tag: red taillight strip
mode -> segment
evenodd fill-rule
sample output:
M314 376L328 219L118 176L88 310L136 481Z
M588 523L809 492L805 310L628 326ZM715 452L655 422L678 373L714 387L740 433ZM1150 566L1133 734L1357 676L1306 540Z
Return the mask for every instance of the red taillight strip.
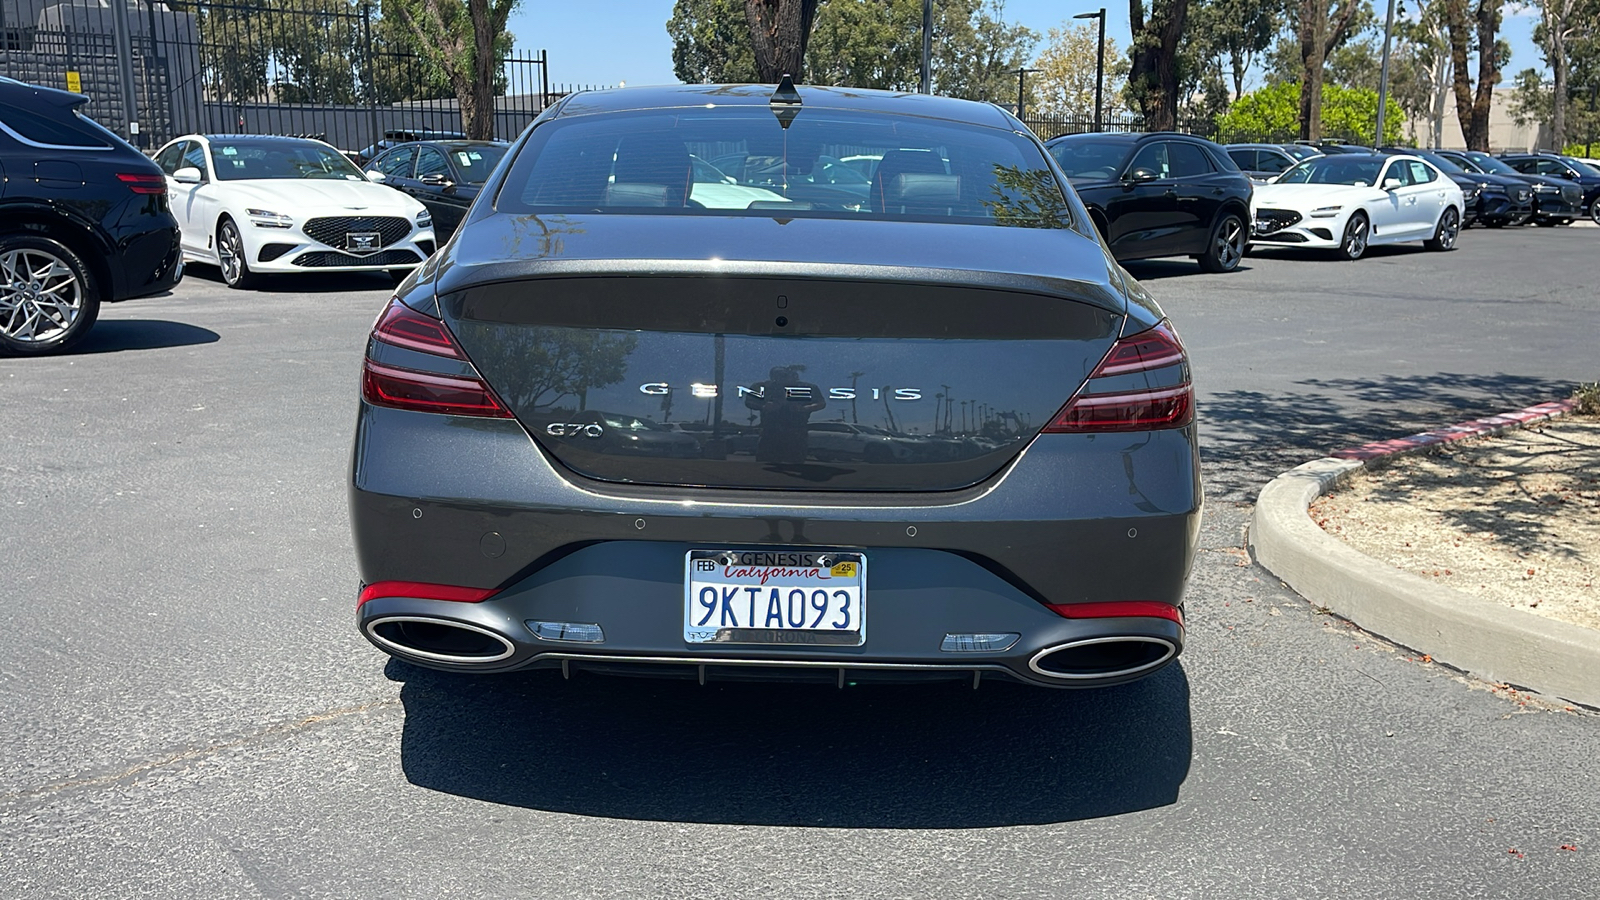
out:
M1183 362L1184 352L1175 332L1168 323L1162 322L1143 332L1118 340L1091 377L1100 377L1154 369Z
M151 195L165 194L167 189L164 176L138 173L120 173L115 176L134 193Z
M364 361L363 382L363 395L366 401L375 405L414 411L453 415L500 418L513 418L511 414L483 381L475 378L442 375L386 366L369 360Z
M1193 419L1193 391L1191 385L1185 384L1174 388L1095 395L1083 394L1075 398L1042 430L1047 433L1113 432L1142 431L1178 428L1189 424Z
M1072 619L1089 618L1143 617L1164 618L1182 626L1184 622L1181 608L1160 601L1112 601L1069 604L1046 604L1049 609L1061 616Z
M485 600L497 593L498 589L483 589L431 583L403 581L382 581L365 586L360 592L358 606L374 599L391 597L473 603Z
M374 325L372 337L386 343L438 356L459 359L465 358L443 322L415 311L396 300L391 300Z

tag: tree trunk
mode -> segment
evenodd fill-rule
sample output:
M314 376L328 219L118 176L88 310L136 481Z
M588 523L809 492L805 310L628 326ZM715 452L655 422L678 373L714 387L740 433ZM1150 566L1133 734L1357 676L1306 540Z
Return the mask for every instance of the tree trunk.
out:
M1299 135L1302 140L1320 140L1322 90L1326 49L1327 0L1300 0L1298 28L1302 66L1299 120Z
M1130 0L1130 25L1133 36L1129 79L1147 131L1176 130L1179 76L1177 48L1185 25L1189 0L1166 0L1164 11L1159 13L1153 2L1149 23L1145 21L1143 0Z
M1497 30L1501 20L1501 0L1478 0L1476 15L1479 67L1476 94L1472 108L1471 131L1468 135L1464 127L1464 137L1468 148L1485 152L1489 152L1489 122L1494 88L1500 79L1500 63L1497 42Z
M493 86L496 60L493 47L496 31L488 0L469 0L468 7L473 30L472 77L470 87L470 96L462 98L463 127L469 139L480 140L492 140L495 134ZM468 115L469 106L473 115Z
M1458 119L1466 146L1470 149L1477 149L1472 141L1469 129L1472 117L1473 103L1471 78L1467 60L1470 35L1467 19L1467 0L1445 0L1445 12L1451 55L1454 94Z
M786 73L798 80L802 77L805 53L819 0L745 0L746 19L750 30L757 77L763 83L777 84Z
M1566 142L1567 88L1569 63L1566 46L1568 23L1573 7L1572 0L1546 0L1543 4L1543 23L1546 35L1546 57L1550 60L1553 76L1553 98L1551 124L1552 149L1559 153L1563 151Z

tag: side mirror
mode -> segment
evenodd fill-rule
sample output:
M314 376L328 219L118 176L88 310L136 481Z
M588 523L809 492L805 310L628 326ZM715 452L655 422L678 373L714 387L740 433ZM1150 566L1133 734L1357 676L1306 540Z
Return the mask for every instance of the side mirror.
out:
M1404 185L1402 179L1395 177L1389 177L1384 179L1382 187L1384 191L1392 191Z
M430 173L423 176L419 179L421 183L432 186L448 187L454 184L445 175L437 173Z
M1141 167L1131 170L1127 175L1125 180L1136 183L1151 181L1158 179L1160 177L1158 173L1150 169Z
M184 184L198 184L203 182L203 176L200 170L196 167L189 166L177 169L172 176L175 181Z
M386 175L379 171L373 170L369 170L364 173L369 181L383 185L386 181Z

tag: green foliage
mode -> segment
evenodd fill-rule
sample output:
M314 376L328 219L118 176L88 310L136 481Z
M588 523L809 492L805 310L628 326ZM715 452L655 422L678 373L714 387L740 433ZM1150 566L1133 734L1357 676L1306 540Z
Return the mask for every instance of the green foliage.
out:
M757 76L743 0L677 0L666 28L673 41L672 55L675 77L686 83L742 83L755 81Z
M920 80L921 36L921 0L821 0L808 44L805 83L900 90L914 90ZM1039 37L1033 30L1004 22L1004 3L995 0L936 0L933 70L934 92L951 96L1002 101L1015 96L1016 68L1026 66ZM733 83L755 81L756 71L743 0L677 0L666 28L673 41L674 74L686 83Z
M996 199L982 201L1000 225L1018 227L1065 229L1070 227L1070 214L1060 187L1051 173L1043 169L1031 169L995 164L996 183L991 189Z
M1089 118L1094 114L1098 45L1098 23L1063 23L1062 27L1050 29L1046 44L1034 65L1040 70L1031 80L1037 89L1037 100L1030 105L1042 117L1056 119ZM1109 33L1105 45L1105 80L1102 100L1107 111L1115 110L1125 87L1130 61Z
M1279 83L1264 87L1240 97L1218 121L1217 139L1222 142L1260 140L1288 141L1298 133L1299 85L1291 83ZM1325 137L1367 142L1376 134L1377 91L1328 83L1324 88L1322 116L1322 131ZM1386 107L1384 143L1400 143L1404 115L1392 97Z
M1577 402L1577 406L1574 411L1579 414L1586 415L1600 415L1600 383L1581 384L1574 392L1571 398Z

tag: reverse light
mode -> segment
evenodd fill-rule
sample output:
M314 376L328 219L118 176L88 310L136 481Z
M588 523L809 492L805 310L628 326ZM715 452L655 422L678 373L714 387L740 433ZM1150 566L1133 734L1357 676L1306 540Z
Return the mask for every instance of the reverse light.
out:
M426 413L493 418L513 418L512 414L476 373L468 375L425 372L376 362L369 355L363 366L363 398L373 405ZM374 325L372 340L438 357L466 361L466 357L442 322L411 309L397 300L393 299Z
M1144 431L1180 428L1193 422L1193 389L1189 379L1186 354L1175 332L1164 320L1146 331L1118 339L1087 381L1042 431L1046 433L1083 433ZM1146 387L1136 389L1106 390L1110 386L1096 381L1115 376L1154 372L1175 366L1175 380L1169 379L1163 384L1152 384L1148 378Z
M394 597L398 598L419 599L474 603L483 601L497 593L497 589L484 589L431 583L404 581L380 581L363 587L359 595L358 606L374 599Z
M1184 622L1182 609L1172 604L1156 601L1113 601L1105 602L1062 604L1045 604L1049 609L1065 618L1076 619L1134 617L1150 617L1166 619L1183 626Z
M1327 206L1314 209L1310 212L1310 217L1321 218L1327 218L1336 217L1342 209L1342 205L1335 205L1331 206Z
M293 227L293 220L291 216L268 210L249 208L246 212L255 227L288 229Z
M151 195L164 195L167 191L165 176L158 174L132 173L119 173L115 177L130 189L134 194Z

